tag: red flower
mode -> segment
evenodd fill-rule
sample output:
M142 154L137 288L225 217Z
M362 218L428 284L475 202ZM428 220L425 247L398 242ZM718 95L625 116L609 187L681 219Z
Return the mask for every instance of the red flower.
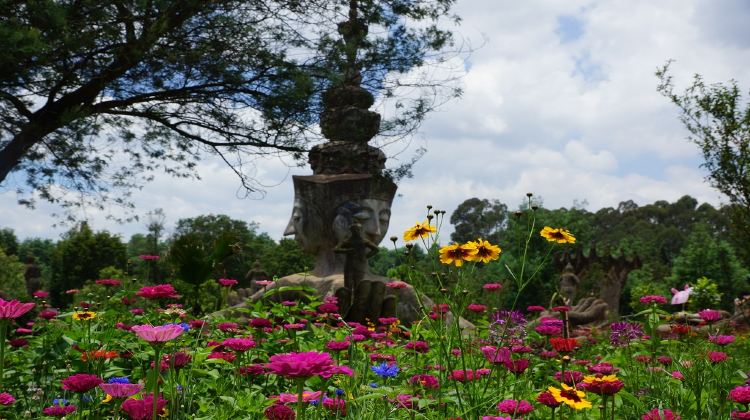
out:
M269 420L295 420L296 416L295 411L291 408L285 405L276 403L270 406L264 411L264 416Z
M76 405L65 405L67 406L59 405L52 405L54 406L47 407L42 410L45 415L57 417L63 417L71 413L76 411Z
M121 281L117 279L99 279L94 282L97 284L107 286L119 286L121 285Z
M152 420L152 415L153 403L154 399L153 394L144 394L141 399L127 399L122 405L122 409L127 413L131 420ZM157 402L157 413L163 413L167 405L168 401L159 396Z
M486 305L485 305L473 303L467 306L467 310L477 313L481 313L486 311Z
M729 392L728 398L737 403L744 404L750 404L750 386L737 386Z
M569 306L555 306L557 307L553 307L550 309L554 312L567 312L571 309L570 308Z
M728 356L726 353L722 352L718 352L710 351L707 355L710 362L713 363L719 363L724 361L727 360Z
M577 340L574 338L553 337L549 340L552 347L558 352L563 353L571 352L580 347Z
M88 374L74 374L62 380L62 385L63 389L79 393L86 392L96 387L104 381L96 375Z
M145 286L140 289L135 295L149 299L177 298L181 297L177 293L177 292L171 284L167 283L168 284L164 284L153 286Z
M513 360L505 361L504 365L509 371L517 375L521 374L528 368L530 363L529 359L517 359Z
M405 345L405 349L410 350L412 350L418 353L427 353L429 350L429 346L427 342L423 341L410 341Z
M238 284L238 281L234 279L222 278L217 280L219 281L218 282L221 286L226 287L230 287L234 286Z
M546 406L553 408L560 406L562 403L557 401L553 395L548 391L544 391L537 396L536 401Z

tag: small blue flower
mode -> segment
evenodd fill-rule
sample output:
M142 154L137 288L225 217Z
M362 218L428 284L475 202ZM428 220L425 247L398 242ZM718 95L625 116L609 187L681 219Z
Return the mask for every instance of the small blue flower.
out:
M391 378L396 377L399 371L398 365L394 364L389 365L385 362L371 367L372 371L383 378Z
M378 388L379 385L377 383L373 382L368 385L372 388Z
M53 405L59 405L63 406L68 405L69 401L67 399L63 398L54 398L52 402Z
M175 325L180 326L183 330L184 332L188 332L190 329L190 325L187 323L168 323L164 325Z
M115 383L120 384L129 384L130 382L128 377L126 376L122 377L114 377L110 378L107 382L111 384Z
M345 393L343 389L336 388L335 392L337 396L341 396Z
M319 400L312 400L308 402L310 403L308 404L315 406L317 406L319 402Z

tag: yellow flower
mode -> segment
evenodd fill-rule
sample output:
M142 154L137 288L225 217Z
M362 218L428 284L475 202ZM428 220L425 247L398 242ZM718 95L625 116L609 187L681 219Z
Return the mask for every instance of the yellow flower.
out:
M73 313L72 317L74 320L83 321L87 321L92 319L96 317L96 312L87 311L83 311L81 312L77 311Z
M462 266L464 261L471 261L471 258L479 252L476 246L473 242L469 242L461 245L456 243L442 247L439 251L441 264L455 264L456 268Z
M479 239L478 238L476 242L470 240L469 244L473 244L477 249L477 253L471 257L470 261L474 261L479 262L486 263L490 261L498 259L501 252L501 248L499 246L490 244L487 240Z
M565 243L575 243L576 239L567 229L561 228L553 228L546 225L540 233L541 236L545 238L550 242Z
M437 229L429 224L429 220L425 220L425 221L421 223L417 223L412 227L408 229L404 233L403 238L406 242L411 241L428 236L431 233L436 233Z
M619 381L619 380L616 375L606 375L601 377L591 376L585 376L583 380L583 382L588 383L604 383L615 382Z
M585 400L585 393L563 383L561 383L562 390L551 386L547 388L557 402L563 403L576 410L579 410L585 408L591 408L592 406L591 402Z
M102 403L108 403L113 399L112 395L108 394L107 393L105 397L102 401Z

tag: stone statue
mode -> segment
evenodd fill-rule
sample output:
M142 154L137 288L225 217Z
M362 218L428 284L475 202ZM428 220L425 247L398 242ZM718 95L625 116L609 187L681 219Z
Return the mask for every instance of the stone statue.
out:
M368 321L377 322L378 317L398 316L405 324L422 318L423 313L415 290L410 286L402 288L390 288L385 285L395 279L375 275L370 272L367 259L376 252L388 229L391 214L390 209L397 188L394 182L384 174L386 157L382 151L368 143L380 130L380 115L368 109L374 104L374 96L361 86L362 77L357 59L357 51L368 32L367 24L359 18L357 0L350 0L348 20L339 24L338 31L342 35L341 48L344 54L340 76L322 96L323 109L320 115L321 132L328 141L313 147L308 154L308 161L313 171L310 176L293 176L295 197L292 214L284 235L293 235L303 250L315 257L315 266L311 272L294 274L279 279L272 285L251 295L250 301L262 299L286 300L296 297L294 292L278 292L272 289L284 286L307 286L313 288L320 297L336 296L340 314L348 320L360 322ZM433 303L425 296L420 300L429 309Z
M249 288L253 293L256 292L262 288L262 286L258 285L256 281L265 280L270 280L269 275L262 269L259 261L255 261L251 269L247 272L245 276L237 286L237 288Z
M581 299L574 305L573 304L577 289L580 282L579 277L575 274L573 264L567 263L561 275L558 287L558 292L563 304L571 307L567 314L567 318L571 328L582 326L595 325L606 323L608 316L608 304L602 299L592 296L588 296ZM542 316L558 317L558 314L553 312L544 312Z

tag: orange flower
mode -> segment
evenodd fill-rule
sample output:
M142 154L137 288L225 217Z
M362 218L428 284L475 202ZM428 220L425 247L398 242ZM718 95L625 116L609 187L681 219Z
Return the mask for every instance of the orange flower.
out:
M576 239L567 229L561 228L553 228L546 225L540 233L541 236L545 238L550 242L563 243L575 243Z
M464 261L470 261L479 252L474 242L469 242L465 244L459 244L455 243L451 245L444 246L439 250L441 263L449 265L449 264L453 264L457 267L462 266Z
M490 261L498 259L501 252L501 248L497 245L493 245L487 241L482 239L477 239L477 241L470 241L469 243L474 245L477 249L477 253L471 257L471 261L486 263Z
M437 231L436 227L430 226L429 220L425 220L425 221L421 223L417 223L412 227L408 229L404 232L403 238L406 242L411 241L428 236L431 233L436 233Z

